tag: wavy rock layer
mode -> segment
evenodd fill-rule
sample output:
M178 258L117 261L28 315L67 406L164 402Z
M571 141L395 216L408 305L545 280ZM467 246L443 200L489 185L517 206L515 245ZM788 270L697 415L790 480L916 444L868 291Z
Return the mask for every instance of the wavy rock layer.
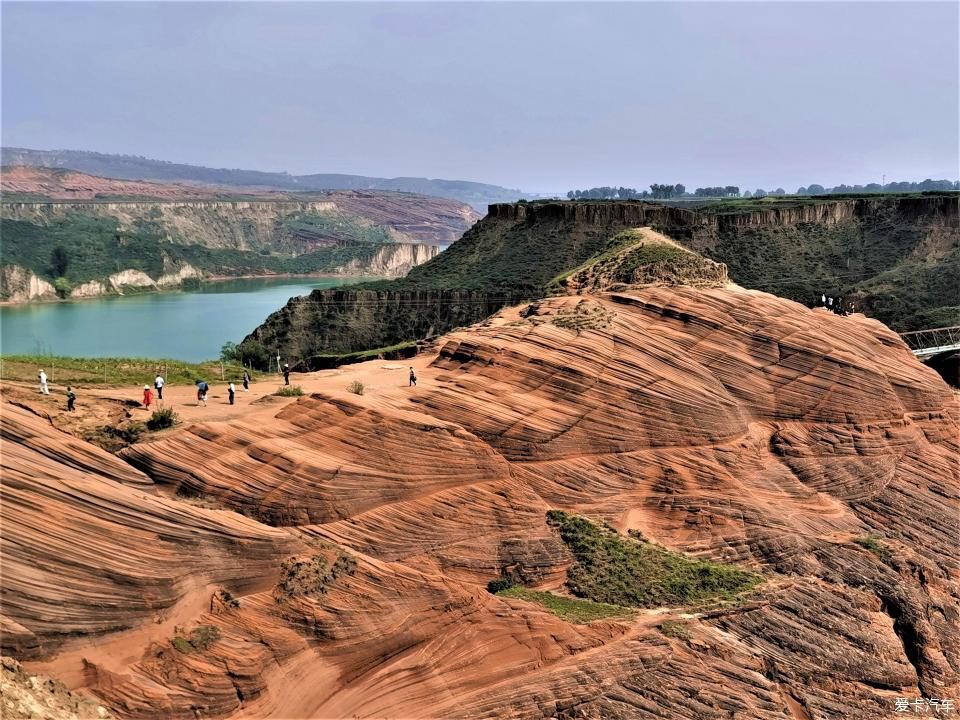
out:
M244 421L199 424L123 453L143 474L124 475L110 456L71 461L76 449L37 450L65 442L40 423L41 442L11 435L4 445L4 578L4 617L20 633L12 651L45 658L40 667L94 693L118 715L130 717L395 717L878 718L892 713L896 696L957 697L960 686L960 451L957 403L948 388L880 323L828 314L757 292L653 288L629 294L560 297L505 312L485 325L448 336L416 389L386 388L357 398L336 385L278 409L266 404ZM519 568L532 585L560 592L571 557L544 520L548 508L584 513L677 550L760 570L766 581L748 603L710 611L677 608L624 620L571 624L528 602L488 595L484 584L507 568ZM357 563L319 588L286 594L276 587L289 558L343 556ZM219 639L204 649L178 651L169 640L200 626L216 627ZM239 513L203 509L135 488L146 475L163 494L178 492ZM686 632L667 636L657 628L666 618L686 624ZM52 532L48 518L64 518Z

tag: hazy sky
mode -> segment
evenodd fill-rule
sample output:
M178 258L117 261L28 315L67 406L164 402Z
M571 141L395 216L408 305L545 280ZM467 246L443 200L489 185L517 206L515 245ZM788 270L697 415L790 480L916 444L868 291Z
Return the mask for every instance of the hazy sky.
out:
M218 167L396 176L407 175L478 180L539 192L607 184L637 186L658 182L793 189L814 182L825 185L958 176L958 3L801 3L337 3L2 3L2 144L117 152Z

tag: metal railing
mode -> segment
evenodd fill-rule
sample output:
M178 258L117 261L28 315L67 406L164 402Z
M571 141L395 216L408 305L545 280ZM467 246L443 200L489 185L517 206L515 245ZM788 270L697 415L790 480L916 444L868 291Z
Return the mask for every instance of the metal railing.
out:
M900 336L915 355L922 356L932 355L951 350L960 349L960 326L952 326L900 333Z

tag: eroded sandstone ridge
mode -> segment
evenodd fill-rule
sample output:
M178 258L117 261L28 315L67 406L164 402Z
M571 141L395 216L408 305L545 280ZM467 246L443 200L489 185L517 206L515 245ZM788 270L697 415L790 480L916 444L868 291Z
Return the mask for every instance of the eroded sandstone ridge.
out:
M884 326L861 316L843 318L759 292L654 287L594 295L564 295L503 311L485 324L446 336L431 356L417 358L419 388L377 361L345 371L367 379L363 396L350 394L336 371L315 377L315 392L298 400L251 404L245 419L194 424L123 452L124 461L59 434L40 419L4 404L3 491L3 651L99 699L120 717L401 717L870 719L892 716L896 697L960 697L960 428L955 395ZM536 602L487 592L488 581L510 573L527 587L569 598L570 549L546 517L551 509L579 515L692 557L720 562L762 576L752 593L736 602L635 611L584 624L564 619Z

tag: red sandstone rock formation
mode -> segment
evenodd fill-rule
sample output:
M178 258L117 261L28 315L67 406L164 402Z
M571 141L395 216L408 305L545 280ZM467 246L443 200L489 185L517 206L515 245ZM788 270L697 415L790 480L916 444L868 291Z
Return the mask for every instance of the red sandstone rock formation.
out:
M895 697L960 698L960 414L952 391L881 324L861 317L842 318L756 292L652 288L627 294L553 298L446 337L416 390L395 386L353 397L331 381L329 391L252 411L248 420L197 424L122 453L132 466L62 435L23 411L3 406L3 651L34 660L31 667L92 693L120 717L388 717L875 718L893 716ZM559 591L572 558L544 517L552 507L603 519L622 531L633 529L671 549L762 571L766 581L746 604L712 610L683 609L582 625L568 623L532 603L490 595L484 585L507 567L521 567L529 584ZM198 628L215 628L216 640L203 648L181 644ZM564 319L583 302L603 321L571 325ZM667 637L657 627L666 617L687 623L687 637ZM198 496L224 510L199 509L173 494ZM853 540L882 536L882 553Z

